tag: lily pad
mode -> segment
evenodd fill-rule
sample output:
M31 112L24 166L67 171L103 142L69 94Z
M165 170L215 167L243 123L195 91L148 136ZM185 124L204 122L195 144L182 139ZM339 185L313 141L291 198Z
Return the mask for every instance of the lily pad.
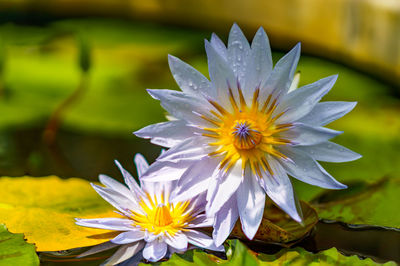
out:
M277 265L323 265L352 265L356 266L381 265L368 258L366 259L361 259L355 255L351 256L345 256L338 252L336 248L332 248L315 254L307 251L301 248L284 249L277 253L272 255L256 253L250 250L238 240L228 240L227 257L227 261L216 256L199 250L189 251L184 254L175 254L167 261L157 264L165 266L176 266L197 265L201 266L214 265L226 265L239 266L243 265L250 266L261 266L266 265L270 266ZM388 266L397 265L393 262L389 262L382 265Z
M361 259L355 255L351 256L346 256L341 254L336 248L332 248L315 254L307 251L302 248L298 247L293 249L285 249L273 255L261 254L257 257L262 261L268 263L265 265L336 265L343 266L347 265L358 266L381 265L390 266L397 264L394 262L388 262L384 264L375 263L371 258Z
M97 194L87 181L75 178L65 179L61 179L55 176L47 177L26 177L14 178L4 177L0 178L0 186L2 189L0 201L0 222L6 225L11 232L16 233L24 233L27 240L27 242L36 244L37 251L50 251L65 250L74 248L99 244L109 240L114 234L106 230L87 228L75 225L75 217L85 218L104 217L118 217L111 206Z
M330 220L339 221L350 224L359 225L370 225L395 228L400 228L400 214L398 210L400 202L399 198L400 186L400 179L386 177L374 183L368 185L364 182L357 182L349 185L348 189L340 191L328 191L321 194L313 200L313 205L318 211L320 218Z
M19 265L26 265L28 266L39 265L39 260L35 250L35 246L33 244L29 244L25 242L23 234L13 234L8 231L5 225L0 224L0 266Z
M301 239L307 235L318 221L318 214L307 202L301 202L304 219L303 224L298 223L292 219L285 213L274 205L271 201L267 201L263 216L263 219L254 239L255 240L267 243L276 243L282 245L289 245L296 241ZM247 239L241 229L240 222L238 221L230 236L246 240Z

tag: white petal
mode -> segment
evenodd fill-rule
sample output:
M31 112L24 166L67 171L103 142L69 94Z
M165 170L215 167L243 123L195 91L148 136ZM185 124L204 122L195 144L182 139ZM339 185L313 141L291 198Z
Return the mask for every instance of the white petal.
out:
M332 88L336 81L338 76L334 74L334 76L327 77L320 80L311 84L304 86L293 91L283 98L281 104L277 108L274 114L278 114L285 111L285 112L281 117L277 119L276 123L290 123L295 121L303 117L308 114L321 99Z
M120 163L116 160L115 159L115 163L119 169L124 178L125 182L128 186L132 193L134 193L134 195L144 195L141 189L134 178L133 177L128 171L124 169Z
M146 172L149 166L145 158L139 153L137 153L134 158L134 160L136 167L139 179L145 172Z
M100 196L104 199L121 212L127 215L129 215L129 211L130 209L134 209L137 207L137 203L134 202L130 199L112 189L102 187L91 183L92 186Z
M224 247L222 245L220 246L216 246L212 238L205 234L194 230L189 230L185 232L189 243L198 247L216 251L224 251Z
M187 226L187 228L195 228L208 227L212 227L214 222L214 219L209 217L205 214L199 214L201 215L197 215L196 218L189 222L189 223Z
M124 185L112 178L108 176L100 174L99 177L100 182L107 187L112 189L127 197L128 198L136 201L136 200L129 189Z
M132 225L132 220L119 218L104 218L88 219L84 219L76 218L76 224L82 226L104 229L122 231L133 230L134 228Z
M141 177L141 181L150 182L162 182L174 180L178 180L186 170L194 162L188 161L184 161L175 163L166 161L156 161L150 165L148 169L145 174Z
M180 232L178 232L173 235L174 236L168 236L165 238L165 242L170 246L178 250L183 250L187 248L188 244L188 240L185 234Z
M237 83L237 79L234 74L233 71L228 63L212 46L208 41L205 41L205 47L207 55L208 61L209 74L213 85L217 92L218 99L218 103L222 106L229 111L231 111L232 107L229 100L229 87L231 88L234 95L235 99L238 99Z
M194 127L188 126L185 121L181 120L176 120L154 124L145 127L133 133L137 136L146 139L151 139L151 143L162 146L167 147L171 147L180 143L182 140L193 136L195 132L199 132L199 130Z
M276 91L276 95L280 95L282 96L286 94L292 82L294 74L296 70L297 65L300 55L300 51L301 47L299 42L294 48L278 61L271 73L268 77L264 84L262 84L260 92L260 102L264 102L273 91Z
M172 115L175 117L197 125L209 125L204 119L200 118L198 114L208 113L207 108L211 106L205 99L177 91L163 89L159 90L151 89L147 89L148 93L155 99L160 100L161 106Z
M237 204L236 195L234 194L223 206L216 214L215 217L213 236L214 241L217 246L221 246L226 239L227 239L234 227L239 216L238 208Z
M267 172L264 173L263 178L261 183L265 191L270 198L284 211L295 220L298 222L302 222L302 214L301 209L298 204L297 199L294 194L293 188L289 178L286 172L277 160L275 160L272 156L268 156L267 159L271 167L273 173L273 177Z
M331 162L346 162L356 160L362 157L361 155L350 150L342 146L335 143L329 142L325 142L310 146L299 146L295 148L305 152L309 155L316 160L320 161Z
M322 127L315 127L300 123L294 123L292 128L279 134L279 136L285 139L291 140L295 145L313 145L325 142L330 139L344 132L338 131Z
M306 124L318 126L323 126L331 122L340 118L352 110L356 106L357 102L337 102L331 101L333 102L323 102L319 103L314 107L312 111L298 121Z
M281 160L280 163L290 175L301 181L309 184L318 186L323 188L334 189L343 189L348 187L342 184L336 180L329 174L313 159L308 155L302 151L292 148L280 147L279 150L295 162L294 163L289 161Z
M155 241L149 242L147 243L143 251L143 257L147 260L154 262L158 261L163 258L166 254L167 250L167 245L165 242L161 242L157 240L153 240Z
M213 33L211 37L210 43L217 52L226 60L227 60L227 50L225 45L218 36L214 33Z
M213 98L216 96L215 90L213 89L209 80L203 75L198 71L186 63L177 58L173 56L169 55L168 58L169 65L174 78L179 86L183 92L200 96L204 94Z
M92 255L93 254L99 253L104 251L107 250L111 249L119 245L117 244L115 244L109 241L98 245L96 245L91 248L83 253L78 255L77 258L80 258Z
M170 200L175 202L187 200L207 190L210 182L211 177L218 164L218 160L208 157L206 157L191 165L183 174L179 180L173 198Z
M144 243L145 242L141 241L136 243L126 245L122 245L107 261L107 265L115 265L125 261L131 258L139 252L144 246Z
M239 27L235 22L230 31L228 42L228 61L232 68L232 69L240 84L244 84L244 80L246 69L247 63L243 63L249 58L250 52L250 46L248 41Z
M237 190L242 181L243 177L242 170L242 164L240 160L239 160L228 173L224 173L217 176L217 182L215 188L211 192L209 188L208 193L212 193L211 197L207 201L206 211L208 216L214 216L216 212L220 209ZM222 172L223 170L217 169L216 171Z
M204 138L198 136L187 138L187 139L183 140L178 144L166 151L157 158L157 161L167 161L171 162L176 163L184 161L196 161L201 159L209 153L211 152L211 147L203 143L204 142Z
M140 230L131 230L119 234L119 235L109 241L113 242L111 243L120 244L126 244L138 241L144 239L144 232Z
M264 84L270 73L271 73L273 64L272 59L271 50L268 38L263 28L261 26L257 32L252 42L250 56L247 65L246 73L245 78L244 91L243 91L245 98L248 102L252 101L254 90Z
M237 198L237 204L238 208L243 232L251 241L256 233L261 223L264 211L265 199L265 193L258 183L257 179L258 177L253 176L250 167L246 167L245 171L245 175L240 186L239 187L236 194Z

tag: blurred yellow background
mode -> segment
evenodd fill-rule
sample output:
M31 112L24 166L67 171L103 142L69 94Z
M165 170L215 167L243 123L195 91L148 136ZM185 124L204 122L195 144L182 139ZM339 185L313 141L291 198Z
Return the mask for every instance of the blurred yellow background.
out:
M10 1L2 0L0 4L0 8L4 14L12 16L12 13L34 14L35 18L46 17L58 17L85 16L89 15L124 18L148 21L154 21L182 26L202 28L226 33L232 23L236 22L244 29L246 33L253 32L260 26L264 26L270 36L272 47L286 49L300 40L303 44L303 51L310 54L321 56L345 63L388 81L398 87L400 86L400 0L288 0L272 1L254 0L244 1L236 0L226 1L204 0L200 1L192 0L75 0L18 0Z

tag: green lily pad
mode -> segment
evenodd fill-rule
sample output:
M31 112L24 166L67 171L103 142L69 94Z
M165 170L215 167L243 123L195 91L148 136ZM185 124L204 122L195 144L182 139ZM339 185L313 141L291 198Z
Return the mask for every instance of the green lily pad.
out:
M297 247L293 249L285 249L273 255L261 254L257 257L262 261L268 263L265 265L330 265L349 266L347 265L358 266L381 265L390 266L398 265L394 262L388 262L384 264L375 263L371 258L361 259L355 255L351 256L346 256L341 254L336 248L332 248L315 254L307 251L302 248Z
M400 228L400 214L398 210L399 204L400 180L386 177L372 184L368 184L361 182L351 183L348 189L340 191L326 191L313 200L313 205L318 211L320 218L330 220L339 221L350 224L359 225L370 225L395 228Z
M39 265L39 259L36 253L34 244L29 244L25 242L23 234L13 234L8 231L5 225L0 224L0 266L21 265L28 265L26 266L35 265Z
M338 252L336 248L332 248L315 254L307 251L301 248L285 249L282 250L276 254L271 255L260 253L256 253L250 250L238 240L229 240L227 246L227 260L222 259L211 254L198 250L189 251L183 254L175 254L167 261L159 263L155 265L176 266L197 265L201 266L216 265L226 265L239 266L244 265L248 266L297 265L347 265L361 266L368 265L381 265L368 258L366 259L361 259L354 255L352 256L345 256ZM382 265L388 266L397 265L393 262L389 262Z

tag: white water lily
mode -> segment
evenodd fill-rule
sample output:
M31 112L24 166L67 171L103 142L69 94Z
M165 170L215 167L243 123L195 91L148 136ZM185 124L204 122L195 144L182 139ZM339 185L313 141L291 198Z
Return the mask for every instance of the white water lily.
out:
M342 162L358 159L360 155L328 140L342 133L323 126L341 117L353 109L356 103L352 102L319 102L335 83L337 76L331 76L294 90L290 89L300 54L300 43L273 66L270 47L267 36L262 28L258 30L250 46L239 27L234 23L230 33L227 48L215 34L205 44L208 60L210 81L195 69L173 56L169 56L169 63L173 76L182 91L166 90L148 90L150 95L161 102L162 105L176 120L150 125L136 132L137 136L151 139L152 143L171 148L158 158L142 179L150 181L173 180L179 177L177 194L173 200L183 200L187 197L207 191L207 214L215 217L213 235L217 245L221 244L228 236L239 216L245 235L252 240L262 219L266 194L283 210L295 220L301 222L302 216L288 175L307 183L329 189L342 189L346 187L327 173L317 161Z
M175 252L183 252L192 246L218 251L224 251L223 246L216 246L212 238L197 229L204 227L212 227L213 219L207 218L204 212L206 203L204 195L195 195L183 201L171 203L169 199L172 192L177 195L174 191L177 182L171 181L153 183L140 179L141 187L137 184L134 178L116 161L125 181L126 186L107 176L101 174L99 180L105 187L92 184L97 193L117 209L124 218L75 219L77 225L89 227L120 231L116 237L105 243L97 246L80 255L80 257L89 255L119 246L115 254L106 261L105 265L114 265L128 260L130 266L137 263L143 258L149 261L154 262L169 256ZM147 161L138 153L135 158L139 179L148 167Z

